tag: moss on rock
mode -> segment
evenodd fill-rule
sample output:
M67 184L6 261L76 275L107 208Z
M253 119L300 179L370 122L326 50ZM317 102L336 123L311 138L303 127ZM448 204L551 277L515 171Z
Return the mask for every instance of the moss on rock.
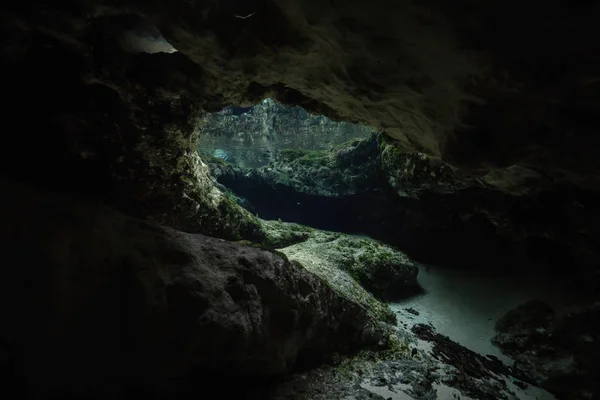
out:
M419 198L423 192L450 193L473 185L478 183L463 176L454 169L442 161L417 152L407 152L386 138L382 136L379 144L381 164L381 168L391 187L395 189L400 196L404 197Z
M321 231L304 226L276 221L262 221L266 239L263 243L267 248L275 249L284 254L289 260L298 262L305 268L317 276L335 291L343 295L369 312L374 321L381 321L391 324L396 324L396 317L389 307L375 298L371 293L383 298L412 292L417 286L416 278L418 270L412 261L404 254L373 240L355 237L338 233Z
M287 247L308 240L315 230L309 227L292 223L284 223L280 221L262 221L263 227L265 234L265 238L262 243L268 248L274 249Z
M329 151L323 150L312 150L290 149L285 149L280 152L280 160L286 162L295 162L300 165L309 166L325 166L329 164L333 161Z
M313 230L305 241L280 250L285 253L292 259L296 257L311 265L326 265L319 267L343 271L350 277L374 295L381 299L398 298L414 293L419 287L416 278L418 273L418 269L408 256L388 246L373 240L335 233Z
M368 292L354 279L346 272L340 269L335 265L309 255L296 252L291 246L280 250L292 261L294 261L316 276L325 284L335 292L352 302L359 305L370 317L374 324L378 324L382 322L395 325L397 321L396 317L392 310L385 304L379 301Z
M362 140L355 139L340 145L330 150L311 150L285 149L280 152L277 158L264 168L250 169L223 167L220 162L210 166L216 178L223 183L230 180L238 180L251 181L270 186L280 186L289 188L301 193L329 197L337 197L348 196L363 192L376 191L384 181L381 174L377 144L377 135L373 134L370 138Z

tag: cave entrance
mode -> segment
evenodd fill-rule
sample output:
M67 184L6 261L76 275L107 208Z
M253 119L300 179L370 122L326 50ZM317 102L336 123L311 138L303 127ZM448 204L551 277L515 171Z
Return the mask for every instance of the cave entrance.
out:
M366 161L374 169L377 156L376 131L371 128L347 122L335 122L323 116L311 114L299 107L287 107L269 98L253 107L228 107L221 111L207 116L200 130L198 148L201 157L210 164L212 173L224 191L243 207L266 220L280 220L297 223L325 230L369 235L373 230L368 225L372 220L364 217L365 209L373 208L373 201L379 201L371 195L380 185L377 178L364 169Z
M199 156L209 164L211 172L223 191L244 208L263 219L297 223L319 229L373 238L398 247L422 262L447 265L479 262L487 252L498 250L494 229L487 220L473 218L465 224L452 208L464 202L462 198L439 196L432 198L425 196L419 198L399 196L396 189L390 185L388 173L382 169L382 148L388 144L381 133L371 128L346 122L334 122L323 116L313 115L298 107L286 107L269 98L253 107L229 107L219 112L207 115L200 128L198 146ZM431 246L435 246L437 251L431 252Z
M374 130L370 128L346 122L334 122L323 116L310 114L302 108L285 106L268 98L253 107L228 107L221 111L208 115L201 128L198 150L204 158L217 158L228 162L237 167L253 169L267 166L283 153L288 156L294 154L299 156L307 154L311 151L323 151L330 150L353 139L367 138Z

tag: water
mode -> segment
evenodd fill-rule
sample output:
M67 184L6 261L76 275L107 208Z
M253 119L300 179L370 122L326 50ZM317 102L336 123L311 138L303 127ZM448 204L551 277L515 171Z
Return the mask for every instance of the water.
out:
M513 362L501 353L499 349L492 345L491 340L495 333L495 325L498 319L517 306L535 299L542 300L557 310L564 310L576 304L577 299L565 290L560 283L539 271L525 272L521 270L506 269L501 271L479 270L462 270L420 265L418 280L425 293L389 305L399 315L400 319L410 318L413 323L431 323L437 331L468 348L483 355L493 355L506 362ZM406 308L412 308L419 312L419 317L405 312Z

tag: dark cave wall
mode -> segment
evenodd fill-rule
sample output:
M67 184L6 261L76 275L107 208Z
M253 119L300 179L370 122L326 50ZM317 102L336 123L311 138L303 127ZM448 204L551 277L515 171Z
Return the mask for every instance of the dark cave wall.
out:
M203 112L197 102L173 89L186 83L197 67L179 53L127 54L120 49L112 36L106 37L108 19L97 19L86 30L89 47L81 43L64 42L38 33L4 37L5 45L19 50L12 53L2 53L3 89L12 100L5 107L7 125L18 127L18 133L7 136L2 164L2 174L52 189L75 190L94 195L132 215L149 218L188 231L200 232L231 239L247 238L261 240L259 221L227 200L211 183L206 169L195 151L196 129ZM23 154L27 154L28 163L22 162Z

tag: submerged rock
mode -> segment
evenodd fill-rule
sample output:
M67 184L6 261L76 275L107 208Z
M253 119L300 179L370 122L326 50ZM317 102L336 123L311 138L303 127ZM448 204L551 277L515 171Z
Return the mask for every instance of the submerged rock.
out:
M353 195L360 193L378 191L381 178L379 163L378 134L372 134L370 138L365 140L356 139L330 150L310 150L284 149L278 155L268 166L254 169L248 169L224 165L222 161L216 160L211 161L211 173L222 183L228 186L228 182L235 180L245 180L272 187L286 187L300 193L311 195L329 197L340 197Z
M312 236L316 229L301 225L292 223L284 223L280 221L262 221L264 232L265 230L265 239L264 244L268 247L274 249L278 249L290 246L307 240Z
M311 114L299 107L287 107L271 99L266 99L251 107L228 107L221 111L207 116L201 131L198 149L203 158L207 156L217 156L233 164L246 168L258 168L268 165L284 148L300 148L310 150L328 150L337 145L359 137L366 137L373 132L372 128L346 122L335 122L321 115Z
M382 138L380 155L382 171L389 184L399 196L419 199L423 193L434 193L438 194L453 193L465 188L479 185L474 180L464 177L452 167L440 160L432 158L420 153L403 151L400 147Z
M600 305L592 306L569 314L558 314L546 304L533 300L510 311L497 322L497 334L491 341L505 353L516 360L515 365L522 370L535 382L560 398L569 399L594 399L600 394L600 374L597 367L600 362Z
M299 261L309 269L318 271L322 270L342 271L378 298L386 299L401 298L415 293L419 288L417 281L418 268L408 256L401 252L374 240L348 235L311 229L295 224L288 224L280 222L268 222L269 226L274 228L266 228L267 237L285 238L280 240L281 246L280 250L291 259ZM268 233L273 229L275 233ZM282 245L289 242L287 246Z
M280 375L302 366L316 365L336 353L346 353L363 347L386 345L389 333L372 303L357 301L327 281L328 275L311 273L295 262L290 262L269 251L196 234L188 234L122 215L96 202L74 196L58 195L4 182L3 189L12 194L1 199L0 262L3 275L0 287L3 322L0 357L2 366L13 365L7 373L26 378L30 389L39 387L44 395L58 391L112 396L125 386L156 387L195 371L262 377Z
M338 365L322 367L302 374L296 374L284 382L278 384L270 392L272 400L331 400L354 399L358 400L379 399L409 400L462 399L495 400L546 399L552 398L550 394L533 385L523 382L520 371L505 365L501 361L482 356L438 333L430 326L418 324L411 330L398 328L395 338L397 344L392 351L375 353L368 351L361 352L358 356L350 358L343 357ZM258 393L250 399L261 399L266 398Z

